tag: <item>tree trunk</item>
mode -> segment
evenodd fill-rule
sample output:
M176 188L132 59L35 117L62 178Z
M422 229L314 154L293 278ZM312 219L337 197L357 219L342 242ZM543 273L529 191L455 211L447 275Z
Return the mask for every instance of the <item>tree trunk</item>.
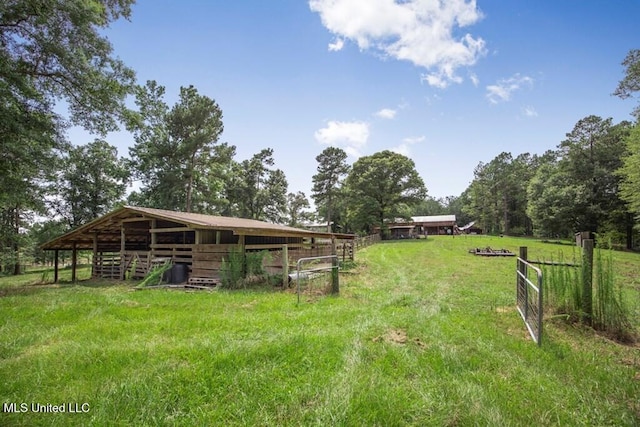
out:
M508 200L506 194L503 197L503 232L505 235L509 234L509 230L508 205Z
M186 202L186 212L190 214L192 207L192 198L193 176L193 171L190 171L190 172L187 183Z
M631 213L627 213L626 230L626 249L630 250L633 249L633 233L634 219L634 215Z
M19 207L16 207L14 219L15 235L13 245L13 249L15 253L15 262L13 268L13 274L18 275L22 272L20 271L19 242L19 236L20 220Z

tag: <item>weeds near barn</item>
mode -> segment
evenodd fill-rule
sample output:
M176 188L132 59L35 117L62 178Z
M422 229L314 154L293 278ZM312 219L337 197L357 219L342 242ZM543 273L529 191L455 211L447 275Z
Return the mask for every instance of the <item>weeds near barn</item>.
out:
M264 268L264 263L269 260L270 255L268 251L251 251L245 252L238 248L231 248L226 257L223 257L220 270L221 282L221 287L228 289L237 289L246 288L248 284L266 284L273 283L275 278L268 275ZM277 280L281 281L280 276Z
M355 425L529 425L533 419L539 425L637 425L640 421L640 358L635 347L619 345L578 324L545 321L545 341L540 349L530 340L515 307L515 260L478 257L466 253L469 247L503 247L517 253L518 246L529 246L529 256L544 259L557 253L558 245L546 245L532 240L478 236L446 236L417 241L378 243L356 254L355 272L342 275L340 297L320 297L297 305L295 294L265 288L198 292L169 291L134 292L135 282L110 284L88 281L75 285L27 287L30 293L8 293L0 298L0 402L90 403L88 414L0 413L1 425ZM638 283L638 254L613 253L616 277L627 277L627 283ZM624 287L625 301L637 300L638 288ZM640 314L632 310L634 327L640 326ZM1 279L0 288L14 287Z

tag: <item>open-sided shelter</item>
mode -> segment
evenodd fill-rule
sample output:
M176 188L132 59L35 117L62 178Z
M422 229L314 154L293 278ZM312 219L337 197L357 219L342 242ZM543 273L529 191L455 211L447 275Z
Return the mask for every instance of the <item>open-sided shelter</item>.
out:
M155 263L170 261L188 266L189 278L199 279L203 282L217 282L222 261L234 247L242 252L268 250L274 254L268 267L272 269L285 268L302 257L327 255L337 252L343 256L353 256L353 235L311 231L257 220L207 215L131 206L124 206L42 245L43 250L56 251L54 281L58 279L58 250L72 250L72 280L75 280L77 250L91 250L93 254L92 276L106 278L143 277Z
M436 215L434 216L413 216L410 221L398 219L394 222L386 224L389 231L389 237L393 239L398 239L415 238L420 236L429 235L456 234L459 232L456 223L456 215Z
M415 216L411 218L416 231L419 234L438 235L455 233L457 228L456 223L456 215L436 215L434 216Z

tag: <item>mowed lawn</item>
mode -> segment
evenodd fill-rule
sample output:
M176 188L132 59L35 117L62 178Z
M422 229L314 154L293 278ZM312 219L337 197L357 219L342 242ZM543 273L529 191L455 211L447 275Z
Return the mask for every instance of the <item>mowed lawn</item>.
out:
M558 317L545 321L545 337L541 349L532 342L515 307L515 258L487 258L470 255L467 249L488 246L516 251L521 244L529 247L529 258L572 258L575 248L522 239L475 236L441 236L426 240L380 243L358 252L356 268L341 274L341 296L305 295L298 305L295 293L262 289L235 291L193 292L162 290L134 291L135 283L91 283L42 287L0 278L0 404L29 407L27 413L0 413L0 425L186 425L315 425L319 426L484 425L640 425L640 347L620 345L577 325L567 325ZM618 277L624 285L636 327L640 325L640 254L614 253ZM65 405L66 413L30 413L32 405Z

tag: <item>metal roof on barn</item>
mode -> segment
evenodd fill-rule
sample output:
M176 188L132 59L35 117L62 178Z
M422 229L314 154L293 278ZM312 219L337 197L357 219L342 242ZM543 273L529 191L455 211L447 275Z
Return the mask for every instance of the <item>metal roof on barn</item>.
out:
M231 231L236 235L285 237L324 238L336 237L342 239L354 239L355 235L319 232L256 220L250 219L181 212L150 208L130 206L124 206L73 230L46 243L41 246L44 250L63 249L71 249L75 244L77 249L90 249L93 244L95 234L99 235L100 241L110 241L115 242L120 240L123 220L132 221L138 219L142 221L156 219L178 224L194 229L205 230L224 230Z
M432 224L436 225L438 223L450 223L452 224L456 222L456 215L436 215L434 216L415 216L411 217L413 223L417 223L428 224Z

